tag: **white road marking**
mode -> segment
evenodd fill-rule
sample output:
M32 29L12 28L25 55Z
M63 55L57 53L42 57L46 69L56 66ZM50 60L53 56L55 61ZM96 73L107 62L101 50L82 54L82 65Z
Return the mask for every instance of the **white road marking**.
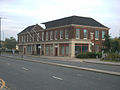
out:
M21 68L27 71L30 70L24 67Z
M9 66L11 64L9 63L5 63Z
M54 78L59 80L63 80L63 79L55 76L51 76Z
M81 74L77 74L77 76L83 76Z

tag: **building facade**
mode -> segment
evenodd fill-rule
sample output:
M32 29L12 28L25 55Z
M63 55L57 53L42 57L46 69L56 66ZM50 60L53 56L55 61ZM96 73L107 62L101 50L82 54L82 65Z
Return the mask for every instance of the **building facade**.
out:
M43 23L41 24L45 24L46 28L47 29L44 29L40 26L38 24L34 25L28 27L18 34L19 47L19 51L20 51L25 54L41 55L50 56L64 56L75 57L75 55L79 53L90 52L100 52L102 47L102 44L104 41L105 40L104 35L107 35L109 32L109 28L101 24L92 18L75 16L70 16L72 17L68 17L51 21Z

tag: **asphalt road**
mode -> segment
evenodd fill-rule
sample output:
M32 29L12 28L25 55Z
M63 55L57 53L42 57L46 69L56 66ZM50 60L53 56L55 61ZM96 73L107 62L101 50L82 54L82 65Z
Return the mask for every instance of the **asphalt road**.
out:
M78 70L67 68L55 66L45 64L29 62L25 61L15 60L8 58L0 57L0 78L1 78L6 81L9 88L11 88L11 90L120 90L120 76L117 76L105 74L93 72L81 70Z
M24 59L34 60L41 61L50 62L63 64L77 66L81 67L85 67L89 68L98 69L110 71L116 72L120 72L120 66L104 65L102 64L88 63L84 62L80 62L66 61L60 60L56 60L52 59L54 60L50 59L46 59L38 57L26 56L24 56ZM6 56L10 56L18 58L21 58L21 56L14 56L11 54L3 54Z

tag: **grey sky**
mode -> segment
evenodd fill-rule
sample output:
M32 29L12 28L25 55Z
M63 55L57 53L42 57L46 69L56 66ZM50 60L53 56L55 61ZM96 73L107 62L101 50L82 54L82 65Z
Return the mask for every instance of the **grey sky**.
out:
M112 37L118 37L120 33L120 0L0 0L0 17L8 18L2 20L2 32L4 32L4 36L7 37L13 36L17 38L17 33L18 33L28 26L37 23L41 25L40 23L57 19L69 16L75 15L80 16L91 17L95 19L106 26L110 28L111 28L110 31ZM44 27L43 24L42 26Z

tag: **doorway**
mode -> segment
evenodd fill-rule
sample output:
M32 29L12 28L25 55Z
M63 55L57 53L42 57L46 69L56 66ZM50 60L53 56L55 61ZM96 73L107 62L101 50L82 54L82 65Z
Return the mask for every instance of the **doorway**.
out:
M58 56L58 48L55 48L55 56Z

